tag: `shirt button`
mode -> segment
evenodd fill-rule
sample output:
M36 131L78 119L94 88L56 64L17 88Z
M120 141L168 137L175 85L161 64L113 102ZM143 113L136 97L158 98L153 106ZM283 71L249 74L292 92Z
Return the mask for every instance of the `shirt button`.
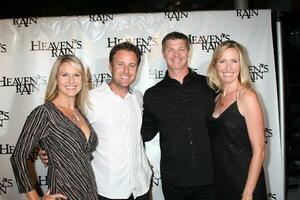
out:
M191 141L188 143L193 144L193 142Z
M193 154L192 159L195 159L195 156Z
M190 127L188 127L188 131L191 131L192 128Z

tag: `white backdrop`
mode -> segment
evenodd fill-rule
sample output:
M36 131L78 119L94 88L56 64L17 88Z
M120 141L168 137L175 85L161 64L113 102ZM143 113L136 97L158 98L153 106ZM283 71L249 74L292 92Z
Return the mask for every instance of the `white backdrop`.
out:
M111 14L99 15L64 17L30 18L20 18L0 20L0 161L0 200L12 200L25 199L24 195L19 195L9 159L26 118L32 109L42 103L50 69L57 56L64 54L77 54L91 70L93 86L96 86L110 79L108 67L108 54L112 47L117 43L128 40L139 46L143 54L138 77L134 86L143 92L148 88L163 78L166 66L161 55L161 40L168 33L172 31L180 31L189 36L192 44L190 63L190 67L201 74L206 74L206 70L214 48L222 41L229 40L236 40L247 48L251 63L250 70L252 79L261 98L265 110L266 132L265 130L267 152L264 166L266 175L268 199L284 199L283 163L280 157L281 153L276 80L270 10L237 10L233 11L207 11L152 13L120 14L115 15ZM147 153L151 162L154 166L153 193L153 200L163 200L161 189L159 165L160 155L158 137L147 144ZM38 160L35 164L37 173L37 184L41 186L44 191L47 187L46 170ZM36 155L32 154L32 160L36 160Z

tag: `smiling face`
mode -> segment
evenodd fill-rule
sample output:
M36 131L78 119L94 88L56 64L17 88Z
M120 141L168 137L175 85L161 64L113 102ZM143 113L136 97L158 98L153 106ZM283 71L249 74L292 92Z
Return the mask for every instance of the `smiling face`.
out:
M165 42L165 46L163 52L163 56L166 61L169 70L181 70L187 68L188 68L188 60L189 52L188 47L185 40L181 39L170 39Z
M123 50L118 50L113 57L113 58L109 66L112 75L112 79L110 83L110 85L114 90L125 91L123 90L128 91L130 85L134 82L138 68L138 59L136 55L133 51Z
M77 94L78 94L82 87L82 77L80 72L76 67L74 63L70 62L63 62L59 67L56 78L57 82L58 94L58 96L63 97L71 98L75 98Z
M215 67L216 70L219 78L222 84L224 85L236 82L237 81L239 81L238 76L239 78L240 68L240 60L239 53L236 49L232 48L229 48L225 50L222 55L217 61Z

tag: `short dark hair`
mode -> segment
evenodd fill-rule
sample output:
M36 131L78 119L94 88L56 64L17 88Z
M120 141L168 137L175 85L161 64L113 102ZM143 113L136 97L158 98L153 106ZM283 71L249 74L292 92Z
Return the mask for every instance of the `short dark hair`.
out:
M167 40L171 40L180 39L184 40L186 43L187 49L190 50L190 41L187 35L184 34L179 32L174 31L174 32L169 33L163 38L162 43L162 51L166 50L165 49L165 45Z
M113 59L113 58L117 51L121 50L125 50L134 52L136 54L138 61L137 65L138 64L139 66L141 59L141 52L139 48L135 45L127 41L125 42L123 42L114 46L111 50L109 56L109 62L111 63Z

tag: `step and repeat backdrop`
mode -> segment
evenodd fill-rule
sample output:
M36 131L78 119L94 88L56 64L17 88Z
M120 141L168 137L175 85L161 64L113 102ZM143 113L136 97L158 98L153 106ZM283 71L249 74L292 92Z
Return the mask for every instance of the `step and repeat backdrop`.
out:
M124 41L129 41L138 46L142 52L142 60L137 79L133 87L142 92L159 81L164 77L166 66L161 54L161 40L168 32L177 31L185 33L190 39L192 46L189 66L199 74L205 74L213 51L220 42L228 40L234 40L246 47L251 63L249 67L252 80L262 101L265 113L265 129L266 157L264 165L266 175L268 199L284 199L283 162L280 155L282 150L280 143L277 88L276 80L270 10L235 10L231 11L205 11L125 14L107 14L84 16L29 18L0 19L0 164L0 200L15 200L26 199L25 195L19 194L9 159L11 155L25 120L32 109L42 103L50 69L57 56L65 54L74 54L81 58L90 69L92 86L96 87L111 79L108 67L108 54L113 46ZM146 144L148 157L153 167L154 172L152 194L154 200L163 200L160 177L159 162L160 158L159 137ZM37 154L33 152L28 162L34 163L36 175L36 183L43 191L47 190L47 170L37 158Z

